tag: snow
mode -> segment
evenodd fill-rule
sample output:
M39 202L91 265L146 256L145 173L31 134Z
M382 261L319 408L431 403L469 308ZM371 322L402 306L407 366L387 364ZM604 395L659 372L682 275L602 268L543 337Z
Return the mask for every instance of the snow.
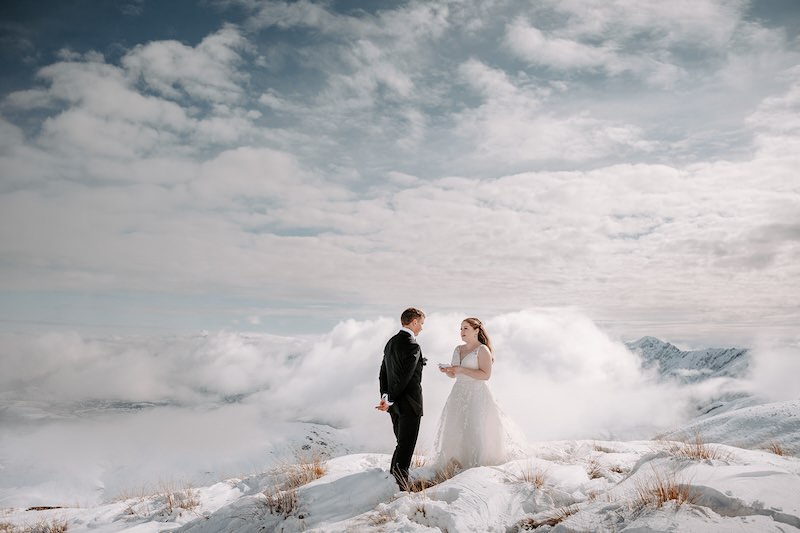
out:
M659 372L664 378L671 379L686 383L694 382L712 377L735 376L740 376L747 372L750 365L749 349L737 348L711 348L700 350L683 351L671 344L652 337L644 337L634 342L627 343L628 348L641 356L646 367L657 366Z
M800 455L800 399L745 407L735 410L698 418L677 429L663 433L664 438L680 438L697 434L702 435L704 439L712 442L725 443L745 448L756 448L765 449L775 442L789 454Z
M672 441L586 441L541 442L531 445L529 458L494 467L479 467L460 472L448 480L417 493L400 492L388 472L388 454L352 454L329 459L325 475L297 488L295 509L285 514L269 512L264 493L276 478L274 471L194 489L197 507L168 511L164 494L137 497L94 507L31 511L7 508L0 520L21 527L53 520L68 521L69 531L126 531L149 532L172 530L195 533L213 532L298 531L338 532L353 531L414 532L433 531L513 532L527 521L541 522L561 516L562 522L540 527L539 531L592 531L613 529L619 531L800 531L800 462L798 458L718 444L705 445L719 453L721 459L689 459L673 452L678 445ZM678 506L674 500L648 505L637 504L637 489L658 477L688 488L693 500ZM431 470L424 466L413 469L412 476L425 477ZM539 474L541 483L533 481L532 473Z

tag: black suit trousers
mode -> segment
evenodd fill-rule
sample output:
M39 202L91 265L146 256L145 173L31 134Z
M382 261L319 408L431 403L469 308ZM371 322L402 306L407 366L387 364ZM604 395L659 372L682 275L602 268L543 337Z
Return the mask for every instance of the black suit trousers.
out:
M401 489L406 489L408 483L410 466L420 427L421 417L414 414L406 414L400 415L391 410L389 410L397 443L391 462L391 471Z

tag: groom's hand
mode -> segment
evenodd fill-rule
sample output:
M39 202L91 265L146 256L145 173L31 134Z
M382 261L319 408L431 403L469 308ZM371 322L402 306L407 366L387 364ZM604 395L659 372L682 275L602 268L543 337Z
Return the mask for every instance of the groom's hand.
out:
M381 411L386 412L390 408L393 403L394 402L389 402L388 394L384 393L381 397L379 405L375 406L375 408Z

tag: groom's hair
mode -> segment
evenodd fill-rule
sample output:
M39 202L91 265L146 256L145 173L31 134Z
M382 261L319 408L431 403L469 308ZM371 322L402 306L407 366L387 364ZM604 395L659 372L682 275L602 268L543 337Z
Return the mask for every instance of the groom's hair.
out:
M424 312L418 309L414 308L407 308L401 315L401 325L405 326L411 323L415 319L422 318L426 317L425 316Z

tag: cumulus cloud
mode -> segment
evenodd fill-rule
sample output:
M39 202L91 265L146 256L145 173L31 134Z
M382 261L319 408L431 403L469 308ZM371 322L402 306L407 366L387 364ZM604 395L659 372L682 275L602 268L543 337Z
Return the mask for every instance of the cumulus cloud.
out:
M175 41L157 41L135 47L123 57L122 64L134 79L140 77L147 86L169 98L178 98L183 94L197 100L218 103L234 103L244 98L241 83L247 78L237 67L242 63L241 54L249 49L250 45L244 36L233 26L225 26L220 30L206 37L194 48Z
M55 150L67 158L93 156L117 159L133 159L169 153L196 152L202 147L231 145L254 134L253 121L259 114L228 105L243 100L242 84L247 78L236 69L241 61L240 52L247 49L247 42L234 27L225 27L218 32L207 37L195 47L169 41L158 41L136 47L123 57L119 66L106 63L101 55L90 53L80 55L67 51L61 54L61 61L40 69L37 75L49 87L16 91L6 96L4 104L14 110L43 108L56 110L43 121L37 144L50 151ZM210 105L205 112L197 108L198 102ZM139 80L158 95L139 87ZM174 101L186 95L193 101Z
M612 74L622 71L624 67L614 51L609 47L594 47L570 40L561 38L548 38L537 28L530 25L523 20L518 19L509 26L507 36L508 42L512 50L531 61L563 69L594 67L606 67Z

